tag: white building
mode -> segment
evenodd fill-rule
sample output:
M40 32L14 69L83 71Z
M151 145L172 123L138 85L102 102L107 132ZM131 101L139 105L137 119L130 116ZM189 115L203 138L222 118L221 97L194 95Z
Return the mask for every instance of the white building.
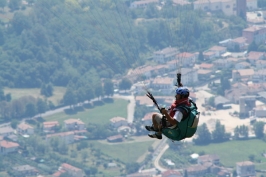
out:
M128 123L126 119L122 117L112 117L114 118L110 119L111 126L114 126L112 127L117 128L121 126L125 126L129 124Z
M241 177L256 176L255 167L253 162L249 161L245 161L241 162L237 162L236 164L236 168L237 176Z
M199 79L198 81L198 72L197 72L198 70L197 69L189 68L182 68L181 72L182 74L182 84L186 86L190 86L195 84L198 83Z
M158 0L138 0L140 1L135 1L130 4L130 8L145 8L149 5L152 4L156 4L160 1Z
M82 130L86 129L85 124L85 123L78 119L68 119L64 121L65 127L67 130Z
M22 135L30 135L34 134L34 128L33 127L29 125L24 122L20 123L17 127L17 132Z
M154 52L153 56L153 60L159 63L165 63L174 59L176 58L174 57L178 54L178 50L176 48L168 47L169 48L165 48L161 50Z
M257 3L258 4L257 0L247 0L247 8L249 11L258 9Z
M154 90L159 91L163 93L170 93L172 90L174 86L174 79L171 77L158 77L154 78L151 82L151 88L156 89Z
M235 15L236 13L236 9L235 11L236 5L236 1L234 0L198 0L194 2L194 10L199 9L207 11L221 11L226 15Z

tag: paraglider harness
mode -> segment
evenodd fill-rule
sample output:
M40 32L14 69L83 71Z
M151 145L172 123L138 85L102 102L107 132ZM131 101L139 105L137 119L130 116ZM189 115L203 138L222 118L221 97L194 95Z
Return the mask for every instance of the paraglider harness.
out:
M197 109L195 102L190 99L189 100L190 104L191 102L191 107L184 105L178 105L176 108L182 112L185 117L180 121L176 127L172 129L167 127L167 120L165 115L163 113L162 122L162 133L170 139L174 141L178 141L182 140L186 138L192 137L195 133L196 132L200 114ZM156 100L153 96L148 90L146 95L153 101L153 102L157 108L160 112L161 113L164 108L159 106ZM181 79L181 73L177 73L177 82L176 86L178 86L178 87L182 86Z

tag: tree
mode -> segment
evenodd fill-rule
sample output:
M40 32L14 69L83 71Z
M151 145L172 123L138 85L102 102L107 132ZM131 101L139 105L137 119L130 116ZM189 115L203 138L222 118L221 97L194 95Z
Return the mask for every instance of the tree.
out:
M4 9L4 8L7 4L7 0L0 0L0 8Z
M202 51L200 51L198 57L198 61L204 61L204 56Z
M109 80L105 80L104 83L104 93L108 96L112 96L114 93L114 85L112 81L108 79Z
M95 88L95 96L99 98L102 96L103 96L103 88L101 84L98 84Z
M14 129L16 129L19 122L18 121L13 119L11 122L11 127Z
M126 166L126 170L127 174L129 174L137 172L140 166L137 162L132 162L134 163L127 163Z
M71 108L72 106L73 105L77 103L77 99L75 94L74 93L72 89L68 88L66 91L66 92L63 97L63 101L65 105L70 105Z
M196 135L197 133L197 138L193 139L193 141L197 144L201 145L208 144L211 142L211 135L210 131L209 131L206 123L204 123L200 126L199 126Z
M259 139L264 137L264 125L265 123L261 121L257 121L259 122L255 122L253 126L254 132L257 138L259 138Z
M84 163L88 157L88 154L86 150L82 150L84 151L81 151L81 156Z
M239 126L236 126L234 130L234 137L235 139L239 139L240 137L240 130Z
M19 8L21 4L21 0L9 0L9 5L8 3L9 8L13 11L17 9L19 9Z
M248 52L253 51L257 51L258 50L258 46L254 40L248 47Z
M239 134L245 138L247 139L249 134L249 131L248 126L242 125L239 127Z
M123 78L119 84L119 89L122 90L127 90L131 88L132 84L132 83L129 79L125 78Z
M45 101L44 101L40 98L38 98L37 103L37 111L39 114L44 113L47 109L47 105Z
M220 121L216 121L215 129L212 133L212 137L214 142L222 142L228 140L230 137L230 133L226 133L225 128L225 126L223 125L221 125Z
M47 97L49 97L53 95L53 89L54 91L53 86L50 82L49 84L45 85L47 84L42 84L41 89L40 93L41 91L41 95L43 95Z
M36 111L37 113L35 104L31 103L29 103L26 105L25 116L32 117L37 114L36 113Z

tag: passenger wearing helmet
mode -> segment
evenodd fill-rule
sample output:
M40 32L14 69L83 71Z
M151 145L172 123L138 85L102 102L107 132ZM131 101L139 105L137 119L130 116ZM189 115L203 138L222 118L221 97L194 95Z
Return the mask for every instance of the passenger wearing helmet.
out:
M175 97L175 101L172 104L168 109L169 110L163 109L161 111L162 114L156 113L152 115L152 119L153 125L151 126L145 126L145 128L149 131L155 131L155 133L153 134L148 134L149 137L153 138L162 139L162 135L161 131L162 125L162 118L164 114L167 120L166 123L167 128L174 129L183 118L183 117L187 116L185 112L182 111L177 108L179 105L184 105L189 106L191 105L189 101L189 90L185 87L180 87L176 89L175 93L176 93Z

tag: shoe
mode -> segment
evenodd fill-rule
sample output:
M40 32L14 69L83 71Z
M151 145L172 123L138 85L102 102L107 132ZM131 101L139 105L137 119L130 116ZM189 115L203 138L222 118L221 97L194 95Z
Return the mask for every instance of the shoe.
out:
M157 133L153 134L148 134L149 137L153 138L162 139L162 135Z
M149 131L153 131L158 132L158 130L156 128L155 130L153 126L145 126L145 128Z

